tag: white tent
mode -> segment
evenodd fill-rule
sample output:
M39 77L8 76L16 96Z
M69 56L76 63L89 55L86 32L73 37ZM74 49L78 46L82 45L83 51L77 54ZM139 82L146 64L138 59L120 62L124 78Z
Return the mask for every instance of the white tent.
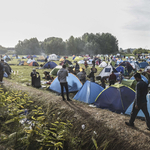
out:
M104 77L109 77L112 72L112 71L117 72L115 68L114 68L110 65L107 66L102 70L98 76L101 76L101 78Z
M145 72L150 69L150 66L146 66L144 70Z
M133 62L129 63L132 65L133 69L140 70L140 68L137 63Z
M98 66L103 68L107 66L107 63L104 61Z
M48 61L57 61L58 59L57 55L55 54L51 54L50 56L49 54Z
M28 59L27 62L28 64L35 61L34 59Z
M80 60L79 62L78 60L78 64L84 64L85 61L84 60Z

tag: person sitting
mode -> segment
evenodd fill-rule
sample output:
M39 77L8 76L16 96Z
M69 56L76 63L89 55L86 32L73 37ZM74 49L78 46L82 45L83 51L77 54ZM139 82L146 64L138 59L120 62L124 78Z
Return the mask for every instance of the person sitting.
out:
M109 77L109 86L114 85L116 81L116 74L115 76L114 71L112 71L112 73Z
M38 72L36 72L36 69L32 69L34 70L32 71L30 77L31 75L31 82L33 87L41 87L40 81L40 77Z
M83 85L85 83L86 79L86 73L82 67L82 71L77 73L77 76L82 83Z
M52 80L55 79L48 74L51 72L44 71L44 73L42 73L46 76L44 77L42 78L48 80Z

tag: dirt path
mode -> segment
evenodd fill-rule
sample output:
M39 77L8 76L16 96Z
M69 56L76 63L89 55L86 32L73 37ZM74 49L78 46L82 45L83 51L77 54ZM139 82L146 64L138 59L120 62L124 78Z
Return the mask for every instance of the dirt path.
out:
M126 141L128 141L130 144L131 145L135 146L136 144L137 149L146 150L150 149L150 143L149 145L150 139L150 131L148 131L146 125L145 121L138 119L135 120L135 127L133 128L131 128L125 125L125 121L127 121L129 120L129 116L118 114L103 109L90 107L89 105L73 100L70 102L66 101L62 101L60 96L58 96L55 94L51 92L47 91L45 91L33 88L29 86L24 86L18 83L15 83L5 79L4 82L4 86L11 89L21 90L29 93L30 96L36 96L38 100L39 99L44 99L46 103L46 101L50 101L57 104L62 108L63 108L74 111L77 118L82 118L83 122L89 118L91 118L96 122L104 122L106 127L115 130L118 135Z

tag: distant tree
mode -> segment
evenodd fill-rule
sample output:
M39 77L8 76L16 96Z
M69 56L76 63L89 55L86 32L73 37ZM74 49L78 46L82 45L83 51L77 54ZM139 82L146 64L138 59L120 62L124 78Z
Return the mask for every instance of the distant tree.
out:
M134 55L139 54L145 53L146 54L150 53L150 50L139 48L137 50L136 48L133 52Z
M37 39L38 38L32 38L29 40L25 39L24 41L19 41L17 45L15 46L16 52L18 55L31 55L36 54L37 55L41 53L41 48Z
M4 54L7 53L7 48L3 47L0 45L0 54Z
M65 54L66 50L66 45L64 41L61 39L63 38L51 37L46 39L45 38L44 42L42 42L41 46L44 51L46 54L50 54L54 53L58 55L62 55Z

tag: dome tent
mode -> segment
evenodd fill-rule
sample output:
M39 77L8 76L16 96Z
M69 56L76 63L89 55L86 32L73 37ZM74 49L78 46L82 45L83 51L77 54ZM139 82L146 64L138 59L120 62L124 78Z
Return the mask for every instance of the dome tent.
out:
M72 73L68 73L67 80L68 84L68 88L69 92L74 92L79 91L82 86L82 84L78 78L74 75ZM58 93L61 93L61 88L60 83L58 79L58 77L56 77L51 84L49 88L51 90ZM64 91L65 93L65 88Z
M73 99L87 103L94 103L95 100L99 93L103 91L104 89L104 88L100 86L100 85L94 82L91 82L87 80L82 87L74 97Z
M43 67L44 69L47 68L52 69L56 67L58 65L54 62L50 61L51 62L47 62Z
M131 89L128 87L124 86L120 84L116 84L118 85L110 86L112 87L107 88L100 93L96 99L94 105L95 103L96 107L105 109L109 109L111 111L118 113L125 113L126 110L133 101L135 97L135 92Z
M150 115L150 94L147 94L146 98L147 100L147 108ZM130 115L132 111L133 105L133 101L132 103L127 109L125 113L126 115ZM145 117L144 112L143 114L142 110L140 110L137 115L139 117Z
M63 67L59 65L60 66L57 66L51 70L50 75L54 75L57 76L57 72Z
M49 55L49 56L47 60L49 61L53 61L51 60L56 61L58 60L58 59L56 54L53 54Z

